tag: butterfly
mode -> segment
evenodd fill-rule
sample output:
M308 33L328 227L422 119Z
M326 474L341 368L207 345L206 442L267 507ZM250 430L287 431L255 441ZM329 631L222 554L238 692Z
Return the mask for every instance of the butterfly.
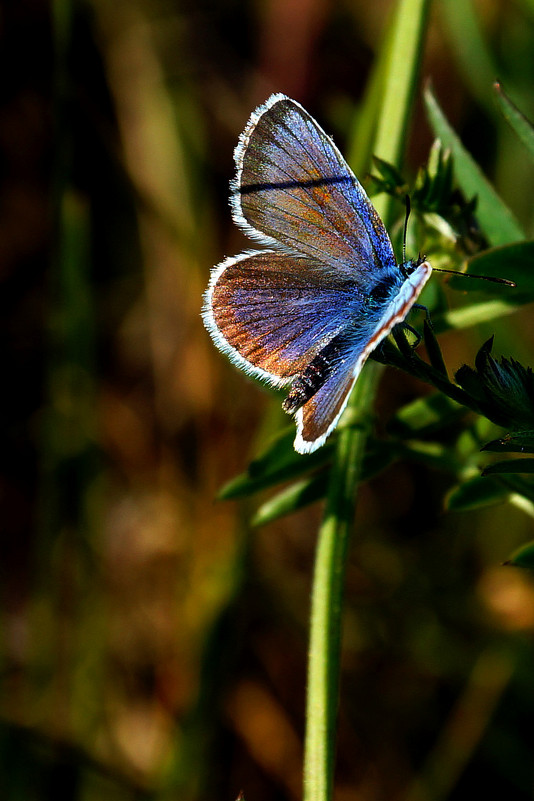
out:
M298 453L311 453L322 445L337 424L366 359L398 322L403 322L433 270L423 258L397 263L386 229L362 187L330 137L297 101L277 92L253 112L235 148L236 175L230 186L233 221L250 237L265 247L228 258L212 269L202 311L203 321L216 346L245 372L272 385L290 389L283 403L284 410L295 417L297 430L294 446Z

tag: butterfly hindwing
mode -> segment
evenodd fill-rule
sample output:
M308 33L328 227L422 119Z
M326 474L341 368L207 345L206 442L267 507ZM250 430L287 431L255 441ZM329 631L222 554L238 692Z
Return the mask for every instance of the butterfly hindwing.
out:
M214 270L205 301L203 313L205 323L216 342L236 363L250 373L277 385L285 384L302 370L322 348L346 326L347 310L352 309L356 315L361 301L358 287L344 276L329 276L324 264L304 256L291 256L280 252L263 251L245 254L228 260Z

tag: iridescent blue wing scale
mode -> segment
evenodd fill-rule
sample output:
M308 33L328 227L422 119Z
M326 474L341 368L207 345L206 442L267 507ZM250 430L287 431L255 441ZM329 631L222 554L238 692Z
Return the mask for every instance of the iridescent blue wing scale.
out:
M396 263L388 234L364 191L332 141L299 104L282 95L274 95L252 115L235 151L236 170L231 199L234 219L248 235L270 249L229 258L213 269L203 308L204 322L218 347L247 372L276 386L291 385L284 405L285 410L295 415L297 425L296 450L303 453L319 448L336 425L366 358L397 322L403 320L432 271L427 261L402 271Z

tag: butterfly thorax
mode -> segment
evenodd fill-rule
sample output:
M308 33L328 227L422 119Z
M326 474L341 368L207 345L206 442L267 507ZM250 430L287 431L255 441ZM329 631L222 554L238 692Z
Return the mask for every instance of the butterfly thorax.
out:
M396 293L397 289L396 285L390 276L386 276L370 290L369 294L366 300L366 305L372 309L376 309L381 308L388 303L391 297Z
M416 259L411 259L398 264L392 272L383 276L377 284L370 290L365 304L368 311L380 311L396 296L405 280L409 279L409 276L425 261L425 257L420 256Z

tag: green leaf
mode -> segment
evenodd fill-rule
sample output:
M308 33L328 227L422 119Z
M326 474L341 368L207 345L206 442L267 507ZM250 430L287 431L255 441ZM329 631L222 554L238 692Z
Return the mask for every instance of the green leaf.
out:
M372 161L380 174L380 178L374 178L383 185L382 191L388 190L397 193L406 193L407 189L407 184L400 172L392 165L377 156L374 156Z
M424 95L427 112L435 135L439 137L443 145L449 148L453 154L455 178L467 198L477 195L477 218L489 242L495 246L526 239L521 227L510 210L504 203L486 178L472 157L464 147L459 138L448 122L430 88L426 87Z
M482 473L483 476L498 474L523 473L534 473L534 458L521 458L519 459L511 459L504 461L497 462L487 466Z
M455 377L458 384L475 400L481 411L491 421L512 430L530 430L534 419L534 375L530 367L525 367L515 360L502 357L498 360L492 357L491 352L493 336L481 346L475 359L475 369L465 365L457 371Z
M512 553L511 558L503 564L532 570L534 568L534 540L522 546Z
M415 358L415 353L414 348L408 339L406 329L401 325L396 325L392 331L392 336L402 356L409 361Z
M512 304L522 304L534 300L534 241L526 241L493 248L475 256L468 261L466 273L490 277L503 278L515 282L516 287L511 287L483 280L467 279L457 276L452 276L448 281L448 285L454 289L468 292L475 291L499 296L504 302Z
M433 433L454 422L465 415L466 411L465 407L441 393L436 393L427 397L417 399L399 410L395 416L388 424L387 428L389 433L401 437L422 436Z
M304 455L296 453L292 446L294 435L293 429L288 429L274 439L263 454L251 462L246 472L237 476L225 485L218 494L219 499L228 500L248 496L257 492L314 470L331 460L333 448L333 444L329 443L313 453Z
M317 475L297 481L279 492L259 507L252 520L252 526L264 526L279 518L297 511L325 497L328 484L328 474L325 470Z
M434 210L439 211L450 202L451 195L453 191L453 167L450 151L444 149L440 141L436 139L431 148L427 165L419 170L412 195L412 203L418 208L425 211Z
M261 526L293 512L324 498L327 489L328 479L328 473L322 470L313 475L294 483L283 489L259 507L252 521L254 526ZM438 460L442 461L445 454L437 453L435 444L421 443L419 450L415 444L410 448L400 449L389 441L373 440L369 438L366 452L363 456L361 478L362 483L381 472L400 456L415 458L433 466L437 466ZM264 485L259 488L263 489L268 485Z
M318 474L295 483L281 491L260 506L252 520L252 525L257 527L265 525L279 518L297 511L313 503L318 500L323 499L326 493L328 484L328 474L325 470Z
M503 437L485 444L481 449L482 451L495 452L513 452L534 453L534 431L529 431L508 433Z
M494 87L497 103L503 115L520 140L525 146L534 159L534 126L508 97L499 82L495 82Z
M501 474L494 478L499 481L502 486L507 488L510 492L520 496L529 501L531 505L534 504L534 485L529 478L524 478L518 473Z
M454 309L438 315L433 318L433 323L435 330L439 333L449 330L459 330L483 323L492 321L503 316L511 314L515 311L515 306L501 299L495 299L477 303L461 308Z
M490 479L479 476L476 476L457 485L449 491L445 499L445 508L451 511L464 511L477 509L505 502L510 494L510 490L498 483Z
M404 442L398 447L397 451L400 458L406 459L432 468L456 473L460 467L459 463L451 449L440 443L432 442L411 441L409 442Z

